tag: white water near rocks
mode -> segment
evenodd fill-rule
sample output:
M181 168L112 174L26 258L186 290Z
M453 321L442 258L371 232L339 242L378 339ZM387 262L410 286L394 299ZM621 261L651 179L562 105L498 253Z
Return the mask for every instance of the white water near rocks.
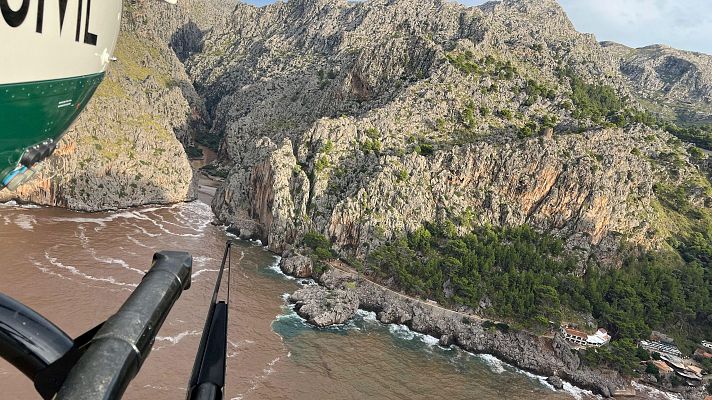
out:
M227 398L232 399L397 399L466 398L497 399L506 398L551 399L589 398L590 394L567 385L567 391L556 392L540 377L520 371L490 356L469 354L454 347L442 348L435 338L410 331L406 326L379 324L374 313L360 311L354 320L337 327L318 329L309 326L285 303L284 294L315 282L286 277L277 266L279 258L268 252L258 243L238 242L233 253L233 288L229 332ZM193 285L176 304L157 337L151 355L125 395L125 399L174 399L183 397L225 242L231 237L220 227L212 225L212 214L207 204L196 202L164 207L150 207L107 213L85 214L50 208L24 207L12 203L0 205L0 250L3 262L0 291L22 301L55 322L71 336L77 336L114 313L139 282L150 265L152 253L161 250L184 250L193 254ZM3 399L39 399L30 381L4 361L0 361L0 385Z

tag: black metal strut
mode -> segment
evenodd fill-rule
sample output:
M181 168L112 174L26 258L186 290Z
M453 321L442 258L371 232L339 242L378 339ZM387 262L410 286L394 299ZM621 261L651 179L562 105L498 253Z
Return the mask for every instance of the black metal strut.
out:
M147 272L142 281L118 311L106 321L74 340L41 315L13 299L0 294L0 355L33 380L36 388L44 399L69 400L107 400L120 398L148 355L156 335L172 307L183 291L190 287L192 267L192 258L189 253L165 251L154 254L152 268Z
M197 353L194 366L188 388L187 400L222 400L224 396L226 365L228 312L230 289L230 274L231 270L230 255L232 241L227 241L226 247L212 297L201 340ZM227 301L217 301L226 261L228 266Z

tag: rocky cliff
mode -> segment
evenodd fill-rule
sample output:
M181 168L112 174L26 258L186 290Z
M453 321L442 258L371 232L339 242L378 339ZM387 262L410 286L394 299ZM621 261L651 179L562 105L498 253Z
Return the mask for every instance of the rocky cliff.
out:
M621 243L634 243L650 249L662 247L672 231L663 221L656 185L692 185L702 205L709 201L710 185L689 153L691 147L646 124L613 124L643 111L647 103L620 52L599 44L592 35L579 34L554 0L493 2L470 9L449 1L431 0L350 3L336 0L293 0L260 8L239 3L224 24L206 33L190 46L203 49L185 58L186 70L205 101L214 137L221 137L221 165L230 174L212 203L218 217L241 231L243 236L263 239L277 253L293 246L310 229L324 233L342 252L362 256L385 241L418 227L423 221L449 218L464 229L471 224L519 225L529 224L565 238L569 248L599 259L614 260ZM685 96L697 96L686 74L678 74L674 90Z
M187 99L198 98L179 60L166 44L141 26L133 23L134 17L140 13L141 4L125 3L124 24L115 55L119 60L110 66L106 77L85 111L62 140L55 154L41 165L41 174L14 192L0 191L0 202L14 199L25 202L66 207L77 210L90 211L122 208L144 204L181 202L194 197L192 185L193 172L179 139L188 144L192 139L193 120L200 115L193 112Z

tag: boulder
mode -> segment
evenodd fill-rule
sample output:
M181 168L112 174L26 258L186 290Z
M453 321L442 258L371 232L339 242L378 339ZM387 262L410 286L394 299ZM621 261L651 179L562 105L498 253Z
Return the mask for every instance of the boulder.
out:
M555 376L551 376L546 379L547 383L548 383L556 389L558 390L562 390L563 388L563 382L559 377Z
M284 273L297 278L307 278L312 276L313 270L313 264L311 258L298 254L283 258L280 262L280 268Z
M289 301L295 304L295 309L297 313L311 324L321 327L325 327L344 323L353 317L358 309L359 302L356 293L352 290L329 290L319 286L312 286L298 290L289 297Z

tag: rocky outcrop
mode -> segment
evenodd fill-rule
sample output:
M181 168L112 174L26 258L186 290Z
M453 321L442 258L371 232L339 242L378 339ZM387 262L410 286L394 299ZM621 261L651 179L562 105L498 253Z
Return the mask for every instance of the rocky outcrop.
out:
M470 352L491 354L515 366L541 375L553 377L554 381L563 379L583 388L589 389L606 397L611 397L615 390L628 387L629 383L615 371L600 369L593 369L583 364L567 342L558 336L551 338L538 336L522 331L516 331L503 324L495 324L472 315L460 313L402 295L346 272L332 268L320 276L319 281L324 287L312 286L296 291L288 301L296 303L295 310L311 323L321 327L345 322L355 314L357 308L376 312L379 322L405 324L412 330L439 338L442 345L456 345Z
M280 268L285 274L299 278L308 278L312 277L313 272L313 263L311 258L298 254L286 256L281 259L279 264Z
M553 376L546 378L547 383L548 383L557 390L561 390L565 387L564 386L563 382L559 377Z
M295 311L310 323L320 327L342 324L352 318L358 309L359 302L355 292L352 290L328 290L320 286L310 286L297 291L291 295L288 300L295 305Z
M124 26L115 54L119 61L110 66L106 77L94 97L73 127L62 139L55 154L43 163L41 173L14 192L0 191L0 202L14 199L25 202L66 207L77 210L92 211L122 208L146 204L181 202L195 197L193 185L193 173L180 140L191 142L193 113L183 89L191 86L180 62L168 47L149 33ZM137 9L132 7L125 12L124 21L128 24Z

